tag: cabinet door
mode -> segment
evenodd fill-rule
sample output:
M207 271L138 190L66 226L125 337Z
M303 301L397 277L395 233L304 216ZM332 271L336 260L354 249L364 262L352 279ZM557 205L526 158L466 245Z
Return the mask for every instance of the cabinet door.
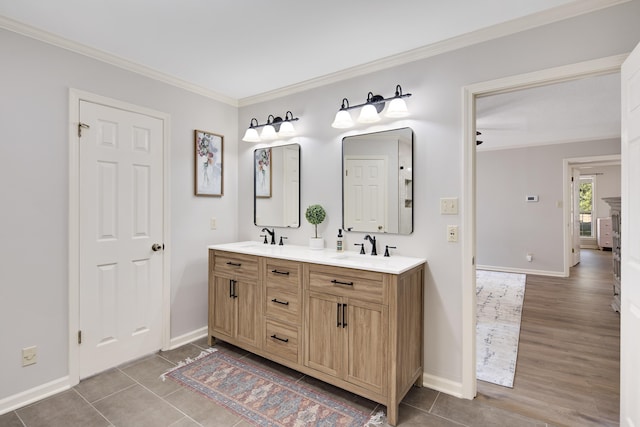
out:
M345 298L347 326L345 330L348 336L345 361L346 365L345 380L380 394L386 395L387 386L387 371L386 362L388 358L388 307L382 305Z
M245 280L238 280L235 284L234 293L237 313L236 322L236 339L240 342L248 344L257 347L259 334L259 322L260 314L258 308L258 288L256 282Z
M339 377L342 371L343 339L344 335L341 318L342 314L339 309L338 305L340 301L339 297L312 292L309 292L306 301L305 313L306 317L304 362L305 366L315 369L333 376Z
M235 313L231 279L225 277L215 276L211 284L212 288L210 293L211 315L212 328L216 333L231 337L233 336L233 332Z

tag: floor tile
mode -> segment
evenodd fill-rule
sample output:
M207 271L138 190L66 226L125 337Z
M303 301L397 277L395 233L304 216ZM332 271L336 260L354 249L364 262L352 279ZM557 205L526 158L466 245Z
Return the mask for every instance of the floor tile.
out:
M156 355L142 360L134 364L122 369L122 371L155 393L160 396L164 396L176 390L180 387L177 383L168 380L162 381L159 377L175 366L175 365Z
M413 386L409 391L402 401L402 403L409 405L422 410L428 412L430 411L438 395L438 392L428 388L424 387L417 387Z
M210 347L208 344L208 336L206 336L204 337L192 342L191 344L195 345L203 349L211 348Z
M203 351L203 349L197 346L190 344L188 344L172 350L166 351L160 351L158 354L159 356L168 360L176 364L183 362L187 359L193 359L199 356Z
M190 417L204 427L231 427L238 423L242 419L230 411L219 405L210 399L197 393L191 391L185 388L181 389L165 397L167 401Z
M397 427L461 427L463 425L423 411L406 405L401 405L399 410ZM385 423L383 427L389 427L389 423ZM497 425L493 425L492 427L497 427Z
M187 417L183 417L183 418L172 424L168 427L200 427L202 426L191 419Z
M93 404L105 417L115 425L119 427L164 427L168 426L184 417L184 415L156 395L139 385L136 385L99 401Z
M104 427L109 426L109 422L84 399L74 390L68 390L18 410L16 412L27 427Z
M498 426L521 427L545 427L546 423L516 414L497 408L482 404L474 400L462 399L450 396L440 392L431 411L431 413L462 424L470 426Z
M133 385L136 382L123 373L118 369L113 369L83 380L78 384L75 388L82 396L90 402L94 402Z
M24 427L23 423L22 422L19 418L16 413L12 411L3 415L0 415L0 427Z

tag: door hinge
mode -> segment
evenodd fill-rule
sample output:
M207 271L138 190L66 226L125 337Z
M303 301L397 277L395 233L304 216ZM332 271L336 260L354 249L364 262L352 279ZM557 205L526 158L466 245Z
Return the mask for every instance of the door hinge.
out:
M573 253L575 253L575 248L572 248L571 251Z
M77 335L78 343L79 344L83 343L82 342L82 334L81 330L79 330Z
M91 127L87 124L80 122L78 124L78 137L81 137L82 135L82 130L83 128L88 129Z

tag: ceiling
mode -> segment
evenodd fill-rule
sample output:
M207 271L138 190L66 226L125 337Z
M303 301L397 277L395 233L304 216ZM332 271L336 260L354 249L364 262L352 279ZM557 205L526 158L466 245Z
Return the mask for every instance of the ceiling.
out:
M0 26L172 83L234 105L247 105L294 91L366 73L613 5L626 0L404 0L397 2L385 0L324 0L320 2L293 0L57 0L0 0ZM480 98L477 104L478 129L483 133L481 150L502 148L516 144L532 144L594 139L619 135L620 100L619 77L611 75Z

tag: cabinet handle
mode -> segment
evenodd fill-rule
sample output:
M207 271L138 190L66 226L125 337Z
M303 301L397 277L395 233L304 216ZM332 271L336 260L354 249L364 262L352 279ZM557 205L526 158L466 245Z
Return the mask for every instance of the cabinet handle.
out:
M352 282L344 282L340 281L333 279L335 280L331 280L331 283L336 284L343 285L352 286L355 284Z
M346 313L347 304L342 304L342 327L345 328L347 327L347 323L346 318L347 314Z
M272 338L286 343L290 340L288 338L284 339L279 337L275 334L270 337Z
M289 302L287 301L280 301L275 298L271 300L272 302L288 306L289 304Z
M340 327L341 325L340 319L341 305L340 303L337 303L337 327Z
M291 273L287 271L279 271L276 269L275 269L271 271L273 272L271 273L283 275L287 275L287 276Z
M236 286L237 282L236 280L230 280L230 297L233 298L237 298L236 289L235 284Z
M241 267L241 263L228 262L225 264L236 267Z

